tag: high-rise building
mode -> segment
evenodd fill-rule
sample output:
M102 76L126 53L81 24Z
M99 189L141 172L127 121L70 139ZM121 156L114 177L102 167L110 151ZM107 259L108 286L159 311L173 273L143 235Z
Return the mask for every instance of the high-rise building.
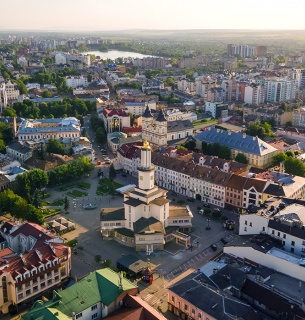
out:
M265 46L243 45L245 44L239 45L228 44L227 51L228 55L234 55L236 54L241 56L242 57L261 56L266 55L267 51L267 47Z
M295 80L283 78L273 78L271 79L266 79L265 82L265 100L268 102L274 102L287 101L295 99L296 95L296 93L297 81Z
M265 99L265 92L264 85L257 84L255 83L251 83L251 84L245 87L245 95L244 102L246 103L255 104L259 104L264 103Z

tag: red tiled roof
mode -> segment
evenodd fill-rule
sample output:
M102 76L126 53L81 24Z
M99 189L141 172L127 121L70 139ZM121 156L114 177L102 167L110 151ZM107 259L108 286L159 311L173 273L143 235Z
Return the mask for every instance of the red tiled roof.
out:
M66 245L55 243L50 244L52 245L44 244L41 246L26 252L21 255L16 256L12 257L7 257L6 260L8 264L7 268L3 269L4 272L10 272L14 279L18 275L34 268L32 267L39 267L42 263L44 264L55 259L64 255L68 255L69 251L69 247L65 246ZM40 258L37 252L41 255L41 260ZM54 248L54 252L51 247L51 246Z
M122 110L118 110L114 108L110 110L111 109L104 108L103 110L103 114L106 118L111 117L115 115L123 117L129 117L129 115L126 111Z
M136 153L141 147L142 146L142 142L134 142L132 143L128 143L121 146L118 150L119 153L124 157L129 158L127 159L132 159Z
M14 253L15 252L10 249L10 248L7 248L0 250L0 258L10 255Z
M47 230L37 224L27 222L23 224L18 228L18 229L11 233L11 236L15 237L20 234L22 234L27 237L31 236L37 240L33 248L37 247L37 246L42 244L46 241L48 241L55 238L56 236L52 234Z
M142 132L142 126L136 126L132 127L124 127L122 128L122 132L133 133L137 133Z

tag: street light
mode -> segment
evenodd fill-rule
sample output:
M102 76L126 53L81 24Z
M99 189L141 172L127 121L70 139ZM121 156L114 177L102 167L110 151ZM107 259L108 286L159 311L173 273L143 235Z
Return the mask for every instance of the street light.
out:
M209 223L210 223L210 219L207 219L207 225L206 230L210 230L211 229Z

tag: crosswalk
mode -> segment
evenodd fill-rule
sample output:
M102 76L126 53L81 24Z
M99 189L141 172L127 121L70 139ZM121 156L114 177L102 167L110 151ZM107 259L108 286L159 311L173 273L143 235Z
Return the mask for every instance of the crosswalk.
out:
M160 301L161 300L152 294L147 294L146 296L142 298L145 301L151 306L155 306L154 305L159 303Z
M166 275L164 277L165 280L170 281L186 271L191 268L196 269L201 266L203 262L207 260L207 258L211 258L216 253L209 247L208 247L198 254L191 259L187 261L183 264L172 271ZM234 239L237 235L233 234L231 234L226 237L226 239L229 242ZM223 245L221 241L217 241L216 245L218 249Z

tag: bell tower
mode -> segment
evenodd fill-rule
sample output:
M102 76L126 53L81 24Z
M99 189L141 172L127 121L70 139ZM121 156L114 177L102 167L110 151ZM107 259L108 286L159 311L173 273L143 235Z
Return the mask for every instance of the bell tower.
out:
M151 148L148 142L146 137L145 140L141 149L141 163L139 167L138 165L139 177L139 189L148 190L154 188L154 175L155 167L151 162Z

